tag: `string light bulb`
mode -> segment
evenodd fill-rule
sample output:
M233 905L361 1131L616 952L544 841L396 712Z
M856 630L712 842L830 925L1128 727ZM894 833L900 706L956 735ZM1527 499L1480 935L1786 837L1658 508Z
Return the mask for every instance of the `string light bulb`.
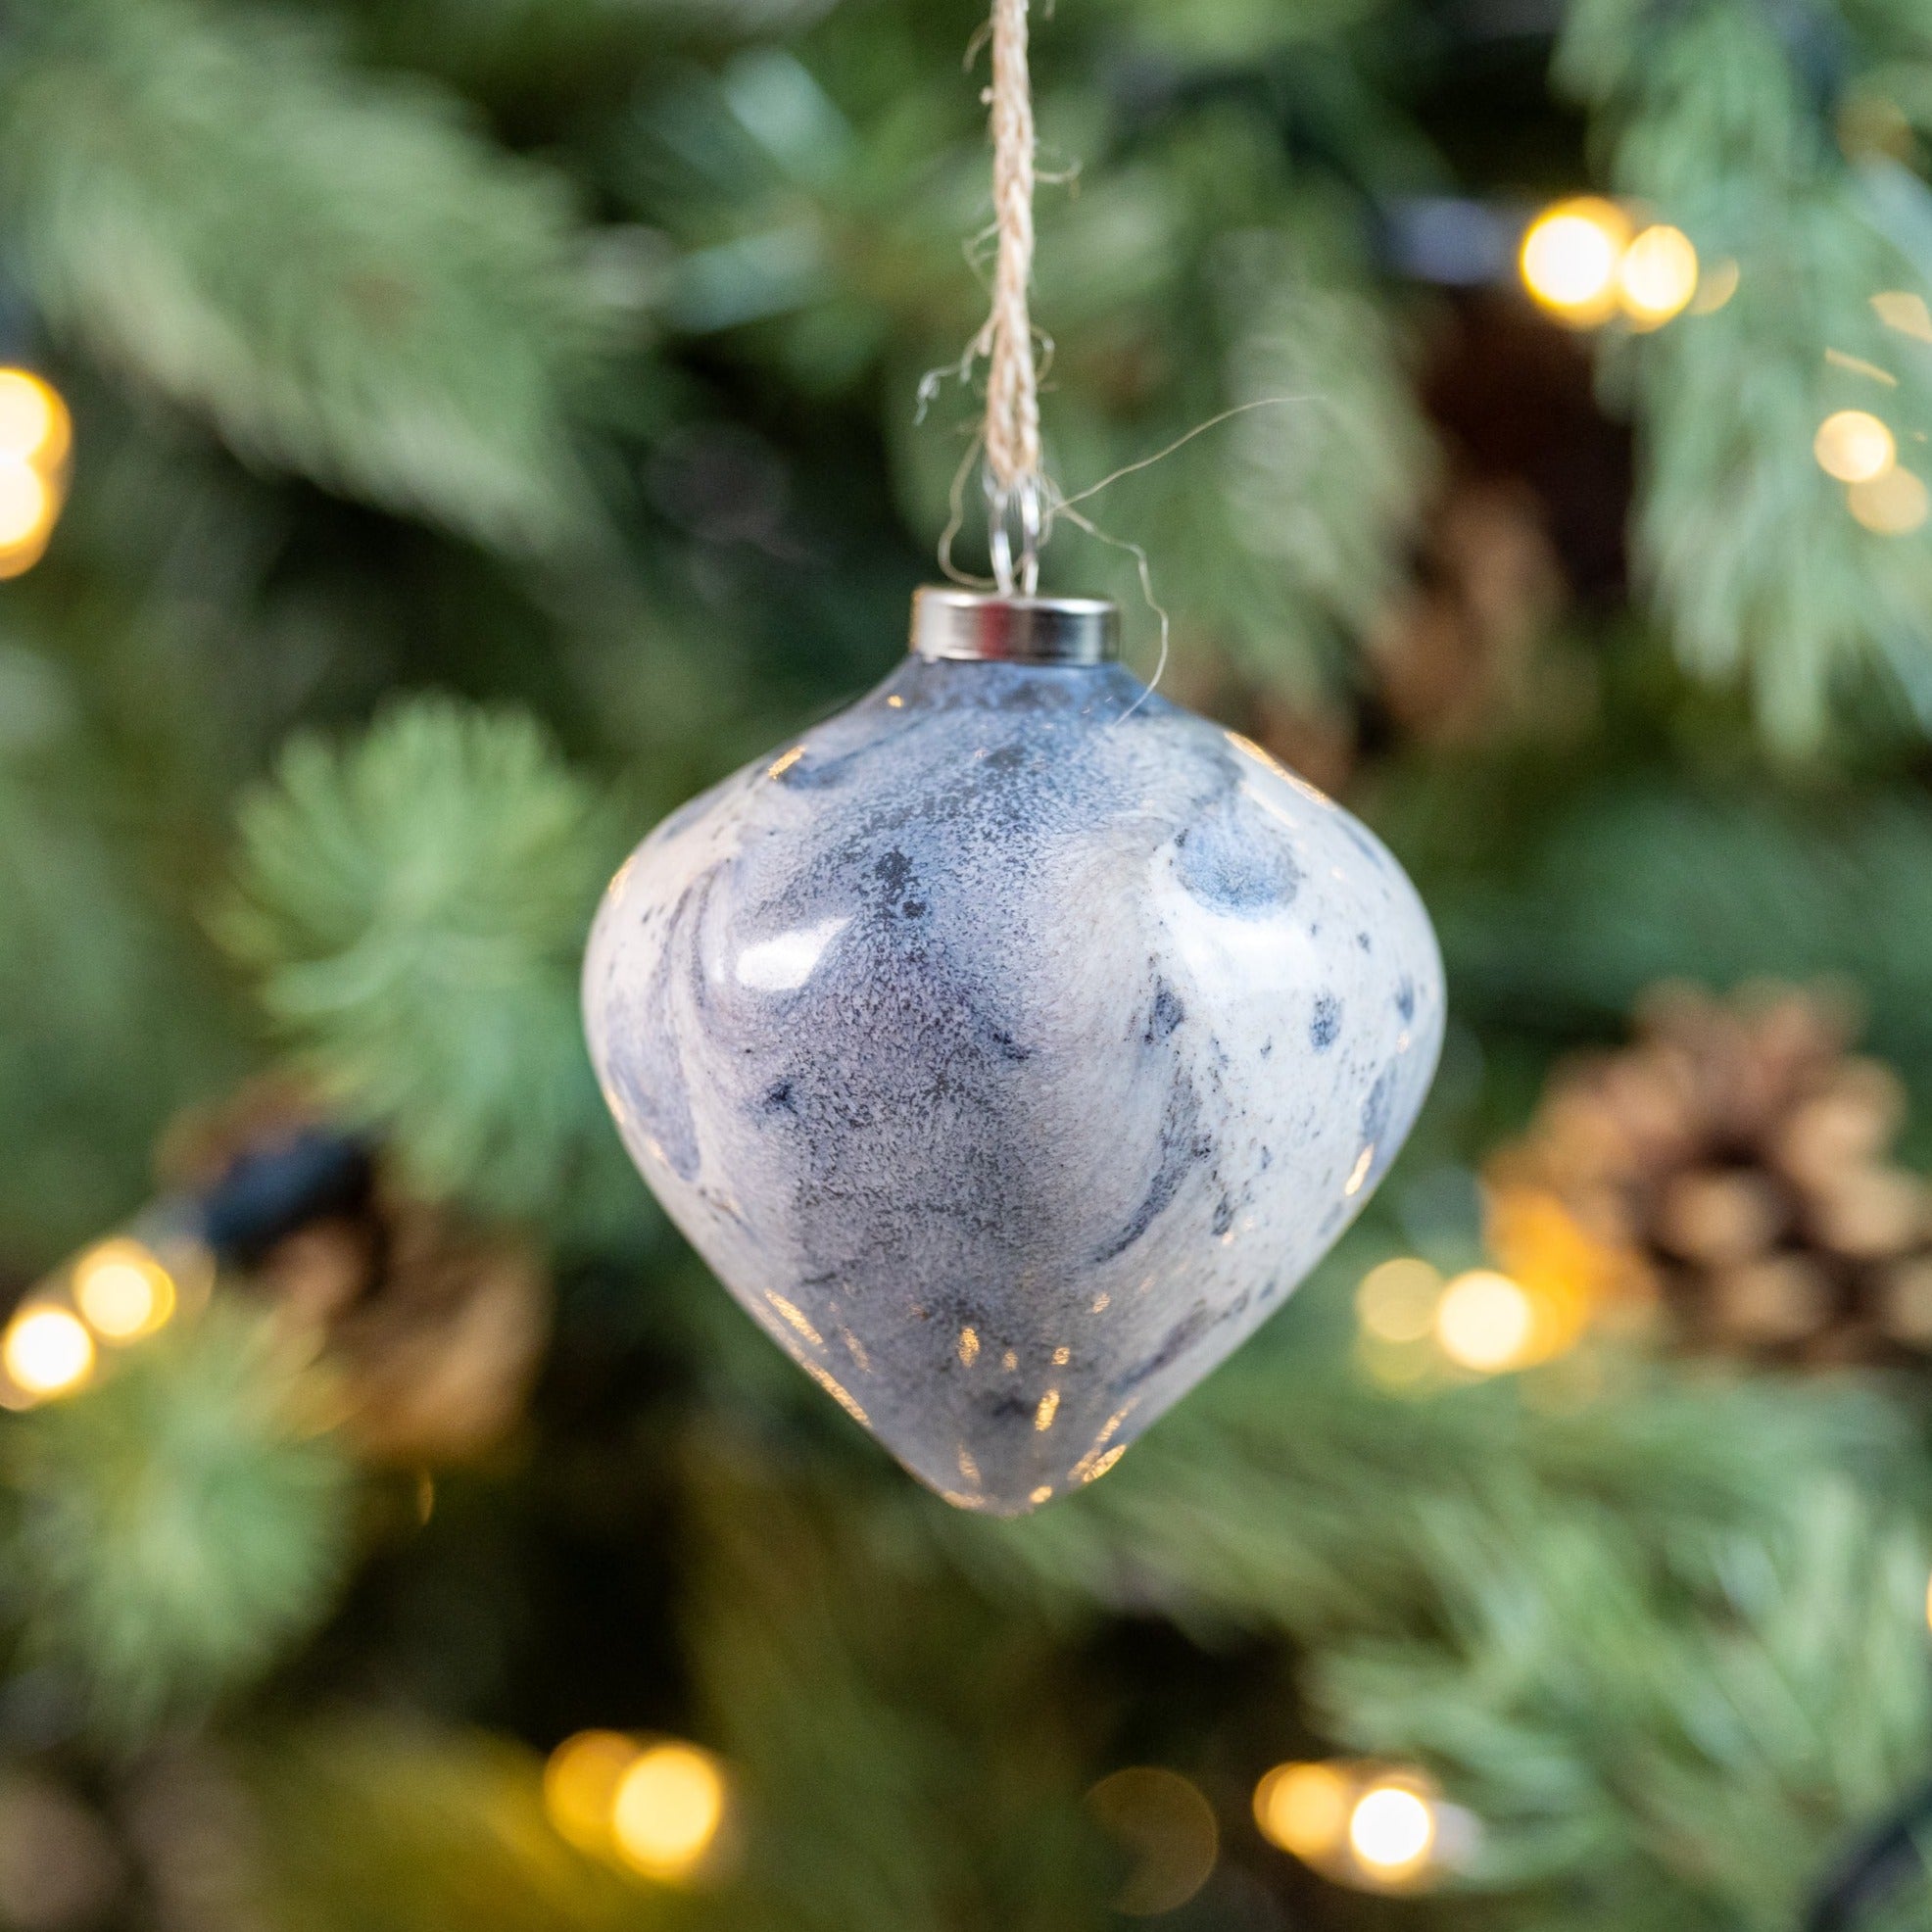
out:
M1478 1374L1492 1375L1525 1365L1533 1356L1537 1323L1535 1305L1524 1287L1510 1277L1488 1270L1475 1270L1459 1277L1445 1288L1435 1313L1435 1339L1445 1355L1460 1367Z
M1897 461L1897 446L1892 431L1882 420L1864 411L1851 409L1834 411L1823 420L1814 437L1813 454L1820 467L1833 478L1847 484L1866 484L1888 473Z
M1598 197L1578 197L1555 204L1537 217L1525 233L1518 259L1522 281L1530 296L1549 313L1573 327L1594 327L1609 319L1618 307L1620 268L1631 241L1630 218L1614 203Z
M1412 1891L1465 1862L1481 1835L1476 1820L1462 1808L1442 1801L1432 1781L1417 1767L1365 1761L1334 1761L1279 1764L1258 1782L1253 1798L1255 1819L1264 1838L1335 1883L1379 1892Z
M0 580L24 573L43 555L64 504L67 466L72 447L72 419L64 400L41 376L20 367L0 367Z
M172 1275L147 1247L129 1238L103 1242L80 1257L72 1271L72 1295L78 1311L97 1336L112 1343L124 1344L154 1333L172 1317L178 1300Z
M611 1849L611 1811L619 1782L642 1754L631 1738L611 1731L594 1730L575 1734L556 1747L546 1763L543 1787L546 1813L557 1834L581 1851L604 1854Z
M18 1311L0 1338L0 1362L12 1385L26 1406L73 1392L88 1380L95 1363L94 1343L86 1327L72 1311L56 1305L42 1303Z
M1645 330L1658 328L1690 306L1699 288L1699 260L1695 247L1681 230L1661 222L1644 229L1629 243L1618 268L1618 285L1623 311L1635 326Z
M1274 1767L1257 1785L1252 1803L1257 1826L1269 1842L1311 1863L1329 1857L1344 1840L1352 1808L1353 1793L1351 1779L1335 1765L1322 1763L1288 1763Z
M57 473L65 463L72 445L72 419L64 400L44 379L26 369L0 366L0 459L32 465L45 473Z
M668 1882L689 1878L701 1867L718 1835L725 1809L725 1780L716 1758L695 1745L668 1740L646 1748L620 1776L611 1799L610 1839L623 1861L645 1876Z
M1386 1781L1374 1784L1358 1798L1349 1815L1348 1832L1349 1846L1363 1865L1386 1883L1413 1877L1426 1864L1437 1833L1433 1807L1425 1796L1406 1782Z

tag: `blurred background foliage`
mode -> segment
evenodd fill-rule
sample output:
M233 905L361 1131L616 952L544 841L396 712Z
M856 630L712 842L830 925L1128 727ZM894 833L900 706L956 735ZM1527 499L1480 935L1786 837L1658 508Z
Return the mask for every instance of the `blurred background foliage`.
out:
M1045 559L1050 587L1121 596L1146 670L1158 639L1127 545L1142 546L1174 631L1166 687L1343 795L1411 865L1443 935L1454 1017L1432 1107L1374 1209L1285 1312L1094 1489L1017 1525L956 1516L921 1493L756 1334L661 1222L609 1134L576 1034L576 960L601 882L654 819L890 668L970 447L990 187L969 0L18 0L0 14L0 1924L12 1932L1082 1926L1708 1928L1919 1924L1932 1741L1925 1415L1932 1364L1932 24L1909 0L1064 0L1036 25L1048 464L1069 496L1241 410L1084 506L1114 544L1063 525ZM1571 253L1525 294L1517 245L1548 204Z

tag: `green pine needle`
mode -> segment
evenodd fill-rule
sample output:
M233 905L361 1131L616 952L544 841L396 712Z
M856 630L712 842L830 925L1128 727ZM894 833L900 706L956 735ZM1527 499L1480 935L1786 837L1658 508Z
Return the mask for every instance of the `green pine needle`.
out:
M168 1722L198 1715L223 1694L248 1683L319 1619L346 1556L348 1468L315 1423L314 1396L264 1319L222 1300L202 1315L110 1362L100 1385L4 1425L0 1439L18 1526L11 1555L28 1654L73 1674L95 1727L118 1740L135 1741Z
M419 1183L434 1194L472 1191L503 1211L529 1211L555 1201L590 1140L610 1138L581 1041L576 968L605 868L605 850L586 794L527 718L424 699L392 711L352 748L302 739L286 752L276 781L243 804L241 880L217 926L233 956L257 975L265 1008L348 1116L389 1134Z
M44 314L59 329L212 419L238 455L519 550L553 544L589 517L564 427L565 394L585 366L597 324L566 193L556 176L492 150L427 86L355 75L315 33L280 20L171 0L26 0L12 9L0 60L0 205L19 264Z

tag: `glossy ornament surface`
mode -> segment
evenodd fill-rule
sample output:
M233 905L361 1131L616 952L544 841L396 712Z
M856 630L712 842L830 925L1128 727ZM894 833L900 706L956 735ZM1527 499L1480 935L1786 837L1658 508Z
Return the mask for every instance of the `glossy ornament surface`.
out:
M628 1148L673 1219L746 1308L826 1391L951 1503L1009 1515L1091 1479L1280 1304L1365 1203L1421 1109L1441 1041L1444 986L1434 937L1415 891L1383 846L1348 814L1247 742L1167 702L1103 655L1116 620L1109 605L923 593L915 654L871 695L677 812L646 840L609 888L585 966L592 1056Z

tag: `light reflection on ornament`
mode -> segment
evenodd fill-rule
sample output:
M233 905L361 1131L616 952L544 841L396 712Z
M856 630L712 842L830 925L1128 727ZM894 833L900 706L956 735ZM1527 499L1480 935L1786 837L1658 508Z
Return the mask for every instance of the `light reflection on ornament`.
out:
M1463 1275L1446 1287L1435 1312L1435 1334L1443 1353L1459 1366L1480 1374L1495 1374L1524 1364L1531 1355L1536 1323L1534 1306L1524 1287L1505 1275L1480 1269Z
M1864 528L1882 536L1909 536L1924 526L1932 509L1932 495L1923 481L1911 471L1897 464L1874 477L1850 484L1846 498L1851 514Z
M1836 480L1850 484L1869 482L1887 473L1897 461L1897 446L1892 431L1883 421L1866 411L1845 409L1825 417L1814 436L1813 453L1820 467Z
M0 1340L0 1362L15 1388L30 1403L72 1392L86 1383L95 1362L94 1344L85 1325L68 1309L40 1303L17 1312Z
M610 1837L621 1860L642 1874L658 1880L681 1881L697 1872L712 1848L724 1816L726 1790L721 1767L712 1754L681 1741L664 1741L646 1748L619 1777L610 1807Z
M1572 326L1589 327L1608 319L1618 306L1618 270L1630 239L1630 222L1620 208L1599 197L1580 197L1556 204L1539 216L1524 234L1519 264L1525 288L1542 308Z
M1618 270L1618 285L1624 311L1634 324L1645 329L1658 327L1689 307L1699 286L1699 261L1695 247L1686 235L1672 225L1659 223L1650 226L1637 235L1623 255Z
M72 1292L78 1311L97 1335L112 1343L127 1343L155 1332L173 1316L177 1299L174 1279L151 1251L136 1241L121 1239L104 1242L84 1254L73 1266Z

